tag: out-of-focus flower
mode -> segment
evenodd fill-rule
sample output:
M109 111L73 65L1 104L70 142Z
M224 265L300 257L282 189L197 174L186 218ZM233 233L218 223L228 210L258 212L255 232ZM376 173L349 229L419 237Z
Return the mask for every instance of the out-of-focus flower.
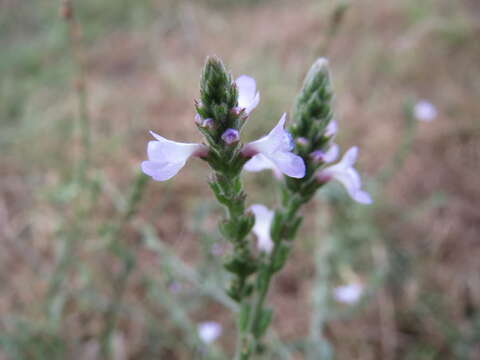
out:
M260 99L260 95L258 91L256 91L256 83L254 79L246 75L242 75L235 80L238 91L238 107L244 110L247 115L258 105Z
M431 103L425 100L420 100L420 101L416 103L413 109L413 113L415 118L420 121L426 122L430 122L436 118L438 113L436 107Z
M254 226L252 230L257 238L257 246L259 250L268 253L270 253L273 247L273 243L271 238L270 231L274 215L274 212L263 205L259 204L255 204L249 207L253 213L255 217L255 222Z
M182 289L183 288L182 284L176 281L171 281L168 286L169 291L173 293L179 293Z
M336 144L331 144L327 151L326 152L320 151L322 150L317 150L311 153L310 155L315 162L331 163L337 159L339 154L339 146Z
M340 162L334 165L329 166L317 172L316 176L318 181L324 183L334 179L340 182L345 188L352 199L359 203L368 204L372 203L372 200L369 194L361 189L361 180L358 172L353 167L356 161L358 154L358 147L351 147L344 155Z
M305 165L303 159L299 156L291 152L294 146L290 133L284 129L287 114L283 114L277 125L271 130L269 134L258 140L246 144L242 150L242 152L245 156L252 157L245 165L244 170L254 172L266 169L275 169L279 172L291 177L297 178L301 178L305 176Z
M200 144L175 142L164 138L150 130L151 135L157 140L148 142L147 150L148 160L142 162L141 167L143 172L157 181L164 181L169 179L176 175L185 164L189 157L194 156L202 157L207 155L209 149L204 145Z
M352 305L359 301L364 291L363 285L359 283L352 283L345 285L339 286L333 289L333 296L336 301L347 304Z
M221 137L224 142L228 145L230 145L239 141L240 140L240 136L238 130L233 129L229 128L223 133Z
M338 129L338 125L336 120L331 120L328 124L325 129L325 136L328 137L334 137L336 134Z
M221 334L222 332L222 327L219 323L211 321L207 321L209 322L203 322L198 324L197 329L198 335L199 337L204 343L209 344L216 340Z

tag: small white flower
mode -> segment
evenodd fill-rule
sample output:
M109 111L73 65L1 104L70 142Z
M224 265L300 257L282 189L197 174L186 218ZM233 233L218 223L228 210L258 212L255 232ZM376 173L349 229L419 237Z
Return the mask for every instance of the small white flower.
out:
M360 299L363 293L364 289L362 284L358 283L351 283L343 286L339 286L333 289L333 296L336 301L347 304L351 305L357 303Z
M239 108L244 109L247 116L258 104L260 99L260 95L258 91L256 91L256 84L255 80L251 77L246 75L242 75L235 80L238 91L238 104Z
M259 204L255 204L249 207L253 213L255 217L255 223L252 232L256 235L257 239L257 246L259 250L268 253L270 253L273 248L273 244L270 233L272 221L275 213L263 205Z
M301 178L305 177L305 165L303 159L299 156L291 152L294 146L290 133L284 130L284 126L286 121L286 114L283 114L277 125L271 130L269 134L258 140L246 144L242 150L242 152L245 156L252 157L245 165L244 170L254 172L266 169L273 169L290 177Z
M431 103L425 100L421 100L415 104L413 111L414 116L418 121L429 122L430 122L436 118L438 113L436 107Z
M164 138L150 130L151 135L157 140L155 141L149 141L147 149L148 160L142 162L141 167L143 172L157 181L164 181L169 179L176 175L185 164L189 157L194 156L205 156L208 150L207 147L201 144L175 142Z
M221 334L222 332L222 327L219 323L211 321L207 321L209 322L203 322L198 324L197 328L198 336L204 343L209 344L216 340Z
M334 179L340 182L345 188L352 199L360 203L367 204L373 203L369 194L361 189L361 180L359 174L353 167L358 155L358 147L351 147L344 155L340 162L334 165L329 166L321 170L316 175L319 182L326 182Z

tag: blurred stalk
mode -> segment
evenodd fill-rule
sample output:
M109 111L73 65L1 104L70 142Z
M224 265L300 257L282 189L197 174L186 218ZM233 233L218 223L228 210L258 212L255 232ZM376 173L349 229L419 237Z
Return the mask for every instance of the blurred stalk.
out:
M380 172L376 177L377 186L384 188L384 186L403 166L407 157L411 152L416 133L418 121L414 118L411 105L406 105L405 112L405 118L403 131L401 139L402 140L395 153L392 160Z
M334 251L334 243L335 239L331 236L326 236L315 249L315 275L311 298L312 316L310 320L310 328L308 338L306 359L311 360L319 360L317 359L327 360L332 358L331 348L329 342L324 338L323 331L329 313L328 302L330 290L331 263L330 258ZM320 221L317 216L316 233L321 233L320 227Z
M350 0L340 0L336 2L336 3L330 13L327 28L325 32L323 37L318 45L313 48L313 52L314 58L318 58L320 56L327 56L332 43L336 36L343 23L344 18L347 11L350 5Z
M111 339L115 329L128 279L132 271L135 267L135 256L121 240L120 232L136 213L137 207L143 196L149 177L142 173L138 173L133 184L131 185L126 205L124 212L120 216L105 235L107 239L107 246L112 252L122 263L122 268L113 281L112 287L113 291L111 298L104 317L104 326L101 336L101 351L104 359L110 358L111 348Z
M81 35L80 26L76 19L72 2L71 0L61 0L60 9L60 15L67 25L68 29L68 41L70 48L70 56L75 68L76 75L75 88L78 105L78 118L77 122L81 133L82 144L81 155L79 160L75 162L74 169L74 179L76 194L73 204L73 219L71 219L70 230L65 226L63 232L65 232L53 274L51 278L48 291L47 310L49 314L49 318L57 324L62 310L63 298L59 293L64 280L67 268L71 266L75 245L85 232L86 216L91 205L96 197L93 190L91 196L84 200L84 192L89 185L87 181L86 172L89 166L91 146L87 94L85 76L85 63L84 59Z
M74 88L75 87L78 105L78 125L81 136L81 151L80 159L76 165L75 174L76 181L80 186L85 185L86 177L86 171L88 171L91 154L91 142L90 119L88 107L88 95L86 83L86 72L85 57L82 42L81 28L79 23L76 18L72 0L61 0L60 15L64 20L68 27L68 37L72 62L75 68L76 76Z

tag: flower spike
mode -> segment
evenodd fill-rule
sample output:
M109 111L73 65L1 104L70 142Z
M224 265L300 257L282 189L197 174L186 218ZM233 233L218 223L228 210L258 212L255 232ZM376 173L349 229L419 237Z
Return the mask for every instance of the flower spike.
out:
M372 200L369 194L361 189L361 180L358 173L353 166L356 161L358 154L358 147L351 147L344 155L340 162L334 165L325 168L316 173L317 180L323 183L333 179L337 180L344 186L351 198L357 202L364 204L371 204Z
M260 95L258 91L256 91L256 83L254 79L246 75L242 75L235 80L238 91L238 108L245 109L245 113L248 115L258 104L260 99Z
M252 157L245 165L244 169L248 171L258 171L266 169L276 169L281 173L294 178L303 178L305 175L305 164L302 158L292 152L294 145L290 133L285 130L286 114L283 114L277 125L265 136L258 140L246 144L242 150L242 154L248 157Z
M149 141L147 149L148 160L142 162L141 166L142 170L145 174L150 176L157 181L165 181L171 178L177 174L185 164L189 157L194 156L202 157L206 155L208 151L207 147L201 144L176 142L162 137L154 132L150 131L151 134L157 141Z

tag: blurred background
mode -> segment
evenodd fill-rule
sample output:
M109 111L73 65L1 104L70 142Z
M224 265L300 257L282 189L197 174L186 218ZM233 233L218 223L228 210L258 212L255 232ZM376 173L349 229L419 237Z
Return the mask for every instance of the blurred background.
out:
M247 142L265 133L292 104L306 72L317 56L329 57L333 79L336 115L340 128L337 141L344 150L353 145L360 146L359 171L375 202L370 206L354 205L341 187L330 183L304 211L305 221L286 269L277 277L269 298L275 310L273 328L267 337L264 359L480 359L480 18L480 3L475 0L365 0L361 1L267 0L92 0L74 1L74 17L60 1L0 0L0 359L229 359L235 340L234 304L222 291L227 279L221 267L221 254L227 250L215 226L223 214L206 185L209 170L201 161L193 160L174 179L164 183L149 183L138 173L151 129L175 141L201 142L193 122L200 73L207 54L221 56L235 77L244 73L255 77L262 99L241 136ZM250 203L275 204L274 181L270 173L244 175ZM210 320L222 326L220 337L208 345L197 335L197 325ZM432 122L420 121L414 105L423 100L430 102L436 113ZM359 296L338 297L338 287L355 285Z

